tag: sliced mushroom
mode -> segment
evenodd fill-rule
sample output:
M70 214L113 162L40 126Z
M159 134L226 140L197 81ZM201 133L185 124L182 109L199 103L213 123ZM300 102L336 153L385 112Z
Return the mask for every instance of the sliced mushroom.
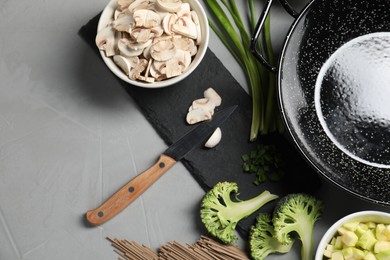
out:
M212 117L212 113L206 109L204 109L201 107L200 107L196 109L193 109L187 113L186 120L188 124L192 125L202 121L210 120Z
M131 14L129 10L127 8L123 10L117 9L114 11L114 17L113 15L114 20L118 19L123 16L126 15Z
M147 0L134 0L128 7L128 11L129 9L130 13L133 13L138 10L143 9L148 9L150 5L149 1Z
M156 38L158 38L162 36L164 32L164 31L161 25L159 25L150 29L151 31L152 34L153 32L153 37Z
M211 101L211 102L215 104L215 106L220 106L222 101L222 99L216 91L212 88L208 88L208 89L204 91L204 97Z
M208 99L206 98L202 98L194 100L188 110L188 111L192 111L191 110L199 108L201 106L202 106L208 102Z
M161 40L154 43L152 45L150 49L150 53L151 57L157 61L166 61L171 59L175 56L176 52L176 49L174 44L171 39L166 39L168 40Z
M211 119L214 113L215 107L219 106L221 103L221 99L220 97L214 89L210 88L208 88L204 93L204 98L197 99L193 101L189 109L189 111L187 115L187 123L192 124L198 123L199 122L205 120Z
M130 35L133 40L138 43L145 43L152 39L154 34L152 33L151 29L143 28L135 28L135 29L131 31ZM145 45L144 49L146 47Z
M114 28L110 26L106 26L108 27L105 27L97 33L97 35L95 39L96 44L99 49L104 51L106 56L109 57L114 56L116 53L116 40L117 42L116 32Z
M143 42L135 42L129 41L128 43L128 47L133 50L142 50L150 45L151 45L153 40L151 39L147 40L149 41Z
M161 19L159 15L155 12L151 10L145 9L139 9L141 10L136 10L133 15L137 27L153 28L161 24Z
M157 0L156 2L158 7L162 10L164 11L171 12L176 12L180 11L182 3L182 1L180 0Z
M194 124L205 120L209 120L213 117L215 107L220 105L221 101L220 96L216 93L214 89L208 88L204 93L204 98L194 100L189 108L187 113L186 120L188 124ZM215 147L220 141L222 137L221 129L217 128L205 144L206 147L211 148Z
M159 41L167 40L171 40L172 38L172 36L162 35L161 37L155 38L153 39L153 43L155 43Z
M165 74L167 79L168 78L174 77L183 73L188 67L191 62L191 57L189 53L179 49L175 51L175 55L171 58L165 61L160 61L154 60L153 65L157 71L158 71L162 74Z
M150 68L150 72L149 70L151 76L157 81L159 81L163 80L167 78L165 74L163 74L157 70L154 66L153 64Z
M144 75L140 75L138 78L139 80L151 83L155 82L155 78L149 76L150 72L151 65L152 63L152 59L149 59L148 64L145 70Z
M142 54L144 48L136 48L133 46L132 48L128 47L132 44L132 45L137 44L131 42L127 39L125 38L123 38L119 40L118 43L119 54L123 56L128 57L138 56Z
M192 20L194 23L196 27L197 32L196 45L200 45L202 42L202 36L200 23L199 18L196 12L195 11L191 11L191 16Z
M128 76L129 76L131 69L136 66L139 62L139 58L137 57L132 57L130 58L119 55L115 55L114 57L113 55L113 60L117 66L121 68L124 73Z
M186 71L189 66L190 65L192 60L191 61L191 56L189 52L187 51L185 51L178 49L177 48L176 53L173 59L174 59L178 60L176 61L182 68L182 72Z
M121 11L122 11L128 8L130 4L134 2L136 0L119 0L117 1L118 7L117 9Z
M186 37L183 37L179 35L172 37L172 40L175 45L176 48L179 49L189 52L191 56L194 56L197 52L197 48L195 44L194 40Z
M148 62L146 59L139 59L139 61L131 70L129 74L129 78L133 80L134 80L138 79L141 75L142 72L146 69Z
M171 78L179 75L182 74L183 70L183 66L182 66L180 61L177 59L173 58L168 61L167 61L165 69L165 73L167 78Z
M190 3L182 3L180 7L180 10L177 11L177 15L180 17L186 16L190 18L191 18L191 8L189 4Z
M207 141L206 140L205 147L210 148L214 148L221 140L222 136L222 132L220 128L218 127L213 133Z
M149 59L148 62L145 72L145 77L148 77L150 73L150 69L152 65L152 59Z
M124 14L120 16L117 19L113 21L112 25L116 31L125 32L130 33L133 28L134 28L135 24L135 22L133 16L130 14Z
M182 16L184 17L179 17L176 21L172 26L171 30L174 32L179 34L193 39L197 39L198 35L196 26L192 19L186 16Z
M172 35L173 34L172 29L173 24L175 24L178 18L177 14L173 13L174 14L168 14L163 18L162 23L162 27L166 35Z
M152 60L150 53L150 51L151 45L150 45L145 48L144 49L142 53L142 54L144 57L145 58L149 60Z
M148 77L140 75L140 76L137 77L137 79L145 82L152 83L156 81L156 79L152 77Z

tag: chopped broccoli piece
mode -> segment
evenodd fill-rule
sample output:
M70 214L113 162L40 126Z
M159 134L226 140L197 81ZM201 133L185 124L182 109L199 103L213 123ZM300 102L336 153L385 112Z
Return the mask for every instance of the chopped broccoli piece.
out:
M200 217L202 221L209 233L228 245L238 239L237 238L233 231L234 231L238 222L242 219L250 215L267 203L279 197L278 196L270 193L269 191L264 191L259 195L251 199L244 201L232 201L231 196L232 193L238 193L238 185L233 182L219 182L209 191L205 195L201 203Z
M301 254L301 260L312 260L314 252L314 244L313 231L315 222L319 219L322 214L323 208L323 203L318 199L310 195L302 193L295 193L287 195L278 201L274 211L273 220L274 230L276 239L281 243L292 243L297 234L302 243Z
M271 214L267 213L260 213L256 218L256 224L251 227L249 237L249 243L251 255L254 260L262 260L266 258L269 254L276 253L286 253L290 251L293 243L285 244L280 243L274 236L274 228L272 222L272 218Z

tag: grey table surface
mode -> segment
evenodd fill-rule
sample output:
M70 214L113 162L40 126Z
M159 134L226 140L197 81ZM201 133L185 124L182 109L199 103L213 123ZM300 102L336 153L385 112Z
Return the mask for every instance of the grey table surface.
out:
M133 101L101 62L96 62L96 55L77 34L78 30L106 6L107 0L63 1L54 0L18 1L2 0L0 4L0 114L0 260L29 259L116 259L117 255L105 237L134 240L155 249L169 241L176 240L182 243L195 243L202 233L198 217L198 204L204 192L182 164L178 163L169 172L123 212L103 225L91 228L82 223L86 211L95 207L130 179L153 163L166 146L137 108ZM389 209L360 200L333 187L325 184L319 192L326 203L327 210L316 226L315 233L316 244L328 226L334 221L348 213L361 210L374 209L389 211ZM246 81L240 69L211 30L210 47L245 89ZM273 11L273 39L276 50L280 49L287 31L293 20L277 6ZM270 256L269 259L299 259L299 249L295 248L290 254ZM303 7L306 1L292 1ZM239 240L238 245L243 246L246 241Z

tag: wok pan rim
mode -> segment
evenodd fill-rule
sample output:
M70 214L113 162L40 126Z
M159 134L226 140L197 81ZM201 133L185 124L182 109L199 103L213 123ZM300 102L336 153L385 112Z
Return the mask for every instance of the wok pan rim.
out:
M283 67L290 42L298 26L302 21L303 18L309 13L311 8L315 2L322 1L320 0L311 0L302 10L298 17L294 21L290 27L286 36L280 55L278 63L277 82L277 100L283 122L288 135L294 144L295 147L302 156L317 173L321 177L325 180L331 183L337 187L365 201L372 202L372 203L386 206L390 206L390 200L387 201L376 198L380 196L371 196L358 191L353 187L341 182L334 178L334 175L329 175L328 170L321 165L319 165L304 145L302 145L302 138L296 133L294 125L289 120L288 111L288 107L285 107L284 101L283 80ZM388 176L390 171L385 171Z

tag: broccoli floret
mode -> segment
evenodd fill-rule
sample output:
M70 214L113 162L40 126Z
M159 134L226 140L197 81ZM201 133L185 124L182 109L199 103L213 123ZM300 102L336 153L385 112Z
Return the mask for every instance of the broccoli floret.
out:
M301 254L301 260L312 260L314 252L314 244L313 231L315 222L319 219L322 214L323 208L323 203L318 199L310 195L302 193L292 193L294 194L289 194L279 200L274 210L273 221L275 236L280 243L292 243L297 234L302 243Z
M279 197L278 196L270 193L269 191L264 191L256 197L245 201L231 201L231 193L238 193L238 185L233 182L219 182L209 191L205 195L201 203L201 208L200 213L201 219L208 232L228 245L238 239L234 233L237 223L242 219L250 215L267 203Z
M274 228L272 222L272 215L268 213L260 213L256 218L256 224L251 227L249 237L249 243L251 255L254 260L262 260L266 258L269 254L276 253L286 253L290 251L293 243L285 244L280 243L274 236Z

